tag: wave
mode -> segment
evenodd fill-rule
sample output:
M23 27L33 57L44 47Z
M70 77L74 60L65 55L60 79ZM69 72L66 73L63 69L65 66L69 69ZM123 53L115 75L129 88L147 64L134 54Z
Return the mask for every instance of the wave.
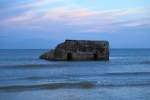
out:
M48 79L53 77L48 76L50 77L46 76L45 77L43 76L32 76L30 77L19 77L13 78L15 77L11 77L7 78L9 77L1 78L0 81L9 81L22 80L35 80ZM59 77L55 77L53 78L57 78Z
M106 88L113 87L137 87L150 86L150 83L149 82L145 83L147 82L143 83L135 83L121 84L102 84L98 85L98 87L102 87Z
M98 74L100 73L96 74L89 74L77 75L67 74L63 74L60 76L74 77L94 77L92 76L96 77L94 76L100 76L98 77L103 76L134 76L141 75L139 76L144 75L150 75L150 72L114 72L110 73L102 73Z
M87 89L95 87L97 85L93 82L85 81L81 82L71 83L52 83L46 84L32 85L16 85L12 86L14 85L10 86L6 86L0 87L0 91L25 91L32 90L47 89L55 89L66 88L70 89L71 88L78 88Z
M16 64L12 65L14 64L10 65L0 65L1 70L2 69L13 68L38 68L51 67L57 66L58 64L53 64L55 63L51 64ZM61 65L59 65L59 66L60 66Z
M110 60L123 59L130 58L128 57L122 57L124 56L120 57L121 56L117 57L112 56L111 58L110 56Z
M15 68L44 68L51 67L49 68L54 67L64 67L68 66L72 67L72 62L70 63L66 62L68 63L62 62L57 63L59 62L42 63L37 63L39 62L35 63L29 63L25 64L27 63L23 64L0 64L0 69ZM122 59L127 57L110 57L110 62L109 63L101 63L101 65L105 65L106 64L106 66L112 65L112 66L120 64L120 65L124 64L122 65L127 65L142 64L150 64L150 61L123 61L117 60L119 61L112 61L115 59ZM92 65L96 63L94 62L95 63L91 63L91 66L94 66ZM81 66L85 66L80 63L78 64L81 64L80 68ZM85 61L84 63L86 64Z
M150 61L146 61L141 64L150 64Z
M93 78L96 77L129 77L129 78L133 76L135 77L137 76L141 76L139 77L144 76L144 77L146 76L150 76L150 72L115 72L113 73L108 73L94 74L84 74L80 75L82 74L79 75L65 74L52 75L46 76L36 76L22 77L5 77L0 79L0 81L7 81L22 80L34 80L32 81L37 80L44 80L55 79L53 80L57 79L61 79L74 78L80 78L78 79L82 78L87 79L93 77Z
M120 75L118 76L123 75L150 75L150 72L118 72L114 73L107 73L103 75L112 75L110 76L115 75Z
M108 82L101 83L94 81L81 81L83 82L78 82L66 83L68 82L64 83L54 83L42 84L26 85L16 85L6 86L2 86L0 87L0 91L7 92L15 92L26 91L41 90L48 90L63 89L77 89L77 88L81 89L85 89L100 88L110 88L125 87L141 87L150 86L150 82L149 81L145 82L141 82L125 83L106 83Z
M129 60L127 59L131 60L129 59L134 59L138 57L136 56L110 56L110 60L122 60L120 59ZM140 58L145 58L145 56L140 56Z

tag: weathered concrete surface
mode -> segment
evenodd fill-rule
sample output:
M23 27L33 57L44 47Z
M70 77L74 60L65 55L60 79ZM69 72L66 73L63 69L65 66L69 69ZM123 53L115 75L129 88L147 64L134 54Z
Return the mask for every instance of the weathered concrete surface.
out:
M60 44L53 50L51 50L45 53L40 56L41 59L52 60L109 60L109 42L107 41L97 41L81 40L66 40L66 41Z

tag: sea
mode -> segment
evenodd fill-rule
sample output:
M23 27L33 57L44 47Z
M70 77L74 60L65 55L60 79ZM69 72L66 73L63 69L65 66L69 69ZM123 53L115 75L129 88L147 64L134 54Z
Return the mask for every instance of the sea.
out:
M39 59L40 55L49 50L43 49L4 49L0 51L0 100L150 100L150 49L110 49L110 61L48 61Z

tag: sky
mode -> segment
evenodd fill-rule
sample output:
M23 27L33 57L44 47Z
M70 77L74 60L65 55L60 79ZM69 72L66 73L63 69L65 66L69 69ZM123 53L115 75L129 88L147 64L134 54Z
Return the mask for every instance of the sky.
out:
M110 48L150 48L150 0L0 0L0 49L43 49L54 48L57 44L62 42L67 39L80 40L107 40L110 44Z

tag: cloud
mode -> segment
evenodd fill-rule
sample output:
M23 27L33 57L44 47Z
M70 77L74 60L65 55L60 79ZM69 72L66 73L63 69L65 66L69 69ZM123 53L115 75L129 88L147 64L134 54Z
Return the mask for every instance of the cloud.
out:
M119 28L126 27L135 27L141 25L149 25L150 23L150 22L144 19L138 20L132 19L128 19L128 17L147 13L147 10L143 8L132 8L124 9L104 10L95 10L87 8L81 7L71 7L62 0L37 0L30 3L23 3L19 5L17 4L16 8L15 9L21 8L22 9L27 9L18 15L9 17L3 20L1 20L1 22L0 26L11 29L12 28L16 28L20 27L20 29L25 30L27 29L30 30L34 29L39 30L45 30L55 32L60 32L53 29L48 27L57 27L59 31L60 30L66 30L81 33L91 32L95 33L100 32L105 32L118 30ZM64 4L57 6L51 7L53 3L59 3L63 3ZM123 18L127 17L127 19Z
M144 18L146 19L138 19L125 21L120 22L116 23L123 27L133 27L131 28L138 27L142 27L140 28L145 27L150 27L150 19L148 18Z
M149 41L150 17L148 9L144 7L130 8L127 7L122 9L110 9L106 7L106 9L101 9L98 7L94 7L97 9L94 9L93 5L85 6L82 4L77 4L71 0L29 0L23 1L15 3L9 5L9 7L4 6L0 11L0 38L0 42L2 46L0 48L11 48L8 46L12 45L12 47L17 44L16 48L25 47L25 46L21 44L26 44L26 47L29 47L30 44L32 48L36 47L48 47L58 43L66 39L97 39L97 40L101 39L105 39L111 42L111 44L119 44L118 47L126 45L131 43L136 40L131 47L134 47L134 43L138 45L142 41L139 39L143 38L143 45L148 45ZM126 43L126 42L130 38L130 42ZM36 43L32 43L33 40ZM47 44L45 46L42 44Z

